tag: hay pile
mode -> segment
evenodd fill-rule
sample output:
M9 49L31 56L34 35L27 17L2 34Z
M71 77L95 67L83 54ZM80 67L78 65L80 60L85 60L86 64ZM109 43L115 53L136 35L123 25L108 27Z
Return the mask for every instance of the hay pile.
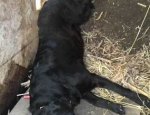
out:
M87 32L83 31L83 33L85 44L85 62L87 66L87 67L90 71L106 77L112 81L117 83L132 90L147 96L148 97L150 97L150 43L149 46L145 46L144 43L142 48L134 54L129 54L130 50L131 49L124 50L119 40L113 40L106 37L102 35L99 30L92 30L94 31ZM123 97L119 95L105 89L96 88L94 91L97 95L106 99L112 101L123 104L124 105L128 107L136 108L141 111L144 115L146 115L150 114L150 109L149 111L146 107L147 112L143 107L136 105L132 105L128 103L126 103L122 101L125 97ZM98 40L98 38L103 40Z

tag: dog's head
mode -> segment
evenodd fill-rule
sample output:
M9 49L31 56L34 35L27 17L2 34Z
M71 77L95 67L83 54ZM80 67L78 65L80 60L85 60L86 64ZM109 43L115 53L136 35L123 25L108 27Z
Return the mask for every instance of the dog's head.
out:
M94 4L93 6L92 0L48 0L43 6L40 13L39 18L39 23L43 24L47 24L46 25L50 22L69 24L77 25L81 25L87 21L90 17L94 8Z
M52 102L45 104L41 106L38 105L36 108L37 109L32 110L34 109L31 110L32 114L33 115L74 115L73 107L68 103L57 101L52 101Z
M90 17L94 8L94 6L92 2L92 0L64 0L64 4L63 15L62 15L64 19L68 22L72 24L75 24L80 25L86 22Z

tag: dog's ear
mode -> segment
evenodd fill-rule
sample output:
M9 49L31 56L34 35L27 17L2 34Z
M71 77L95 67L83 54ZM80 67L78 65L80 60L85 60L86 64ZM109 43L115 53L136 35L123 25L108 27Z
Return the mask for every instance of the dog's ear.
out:
M81 25L87 21L90 17L92 13L92 11L94 8L94 6L92 2L90 1L92 0L72 0L74 2L69 3L71 2L68 3L68 2L64 5L63 10L63 15L64 13L63 18L67 23L69 23L79 25ZM71 1L69 0L67 0L69 1Z

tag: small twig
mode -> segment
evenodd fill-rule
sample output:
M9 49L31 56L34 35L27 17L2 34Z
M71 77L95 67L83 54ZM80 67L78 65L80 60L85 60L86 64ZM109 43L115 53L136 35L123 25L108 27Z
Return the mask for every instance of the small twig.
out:
M25 88L30 86L30 80L27 81L22 83L21 82L21 86L24 86Z
M148 94L141 90L130 84L125 82L123 82L123 84L124 86L129 88L136 92L144 95L150 98L150 96Z
M147 10L143 20L141 24L138 32L132 45L128 53L129 55L134 46L138 38L144 23L146 19L150 9L150 4Z
M18 96L16 97L27 95L30 93L28 92L25 93L16 95Z
M146 34L150 28L150 27L148 27L143 34L138 40L137 38L137 41L145 37L146 35Z
M101 12L99 16L97 16L99 17L94 20L100 20L101 16L102 18L103 12Z
M143 7L146 8L147 6L141 3L137 3L138 5Z
M113 63L111 62L113 61L109 60L99 57L93 55L87 54L88 57L92 57L100 60L108 63Z

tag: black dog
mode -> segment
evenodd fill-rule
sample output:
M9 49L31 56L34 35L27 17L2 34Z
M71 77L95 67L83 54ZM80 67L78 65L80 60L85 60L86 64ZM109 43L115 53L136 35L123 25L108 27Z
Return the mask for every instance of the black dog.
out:
M150 107L150 101L147 97L143 96L123 87L95 74L89 72L86 68L83 61L84 47L83 40L81 34L80 26L87 21L90 17L94 8L91 0L48 0L44 5L39 15L38 21L39 33L39 46L33 69L33 75L31 79L30 90L30 110L33 115L74 115L74 107L79 104L81 99L84 99L96 106L109 109L121 115L125 114L124 113L123 107L120 105L95 96L91 92L92 89L96 87L100 87L108 89L116 92L132 100L140 105L143 105L143 103L148 107ZM139 96L141 99L140 101Z

